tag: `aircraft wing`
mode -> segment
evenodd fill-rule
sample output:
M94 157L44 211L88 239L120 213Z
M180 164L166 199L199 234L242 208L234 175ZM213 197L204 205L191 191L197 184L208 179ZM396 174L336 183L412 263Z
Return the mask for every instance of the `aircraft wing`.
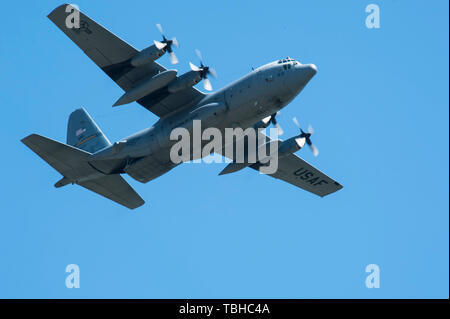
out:
M52 11L47 17L61 30L99 67L126 92L131 89L142 80L155 75L167 69L155 62L138 67L131 66L129 62L131 58L139 52L138 50L118 37L84 14L80 12L80 28L67 28L66 21L72 11L67 8L68 4L63 4ZM142 98L137 102L158 116L162 117L186 105L200 100L205 95L193 87L172 94L165 91L155 92Z
M294 154L288 154L278 158L278 168L276 172L272 174L265 174L278 179L279 179L310 192L322 197L337 191L343 188L339 183L305 161L296 155ZM258 162L249 166L247 166L257 171L264 164ZM272 141L270 137L260 132L257 134L262 134L267 143ZM224 149L219 153L225 157Z
M274 174L267 174L270 176L284 181L322 197L337 191L343 188L343 186L302 159L293 153L279 158L278 169ZM262 163L257 163L250 166L252 169L258 170Z

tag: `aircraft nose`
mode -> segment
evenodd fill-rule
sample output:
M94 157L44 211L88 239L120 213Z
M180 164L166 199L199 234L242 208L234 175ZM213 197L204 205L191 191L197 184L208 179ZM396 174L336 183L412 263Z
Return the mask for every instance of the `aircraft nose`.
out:
M312 78L317 73L317 69L316 65L312 64L300 64L296 66L296 72L294 72L293 77L293 81L291 82L291 86L292 90L298 94L303 88Z
M317 66L314 64L308 64L304 66L306 67L304 68L308 71L307 72L311 74L311 77L315 75L317 72Z

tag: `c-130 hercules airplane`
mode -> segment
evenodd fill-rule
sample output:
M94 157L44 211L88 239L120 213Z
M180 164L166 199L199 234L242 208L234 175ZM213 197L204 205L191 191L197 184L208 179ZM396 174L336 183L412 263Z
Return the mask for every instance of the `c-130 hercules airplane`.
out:
M133 209L143 205L144 201L120 175L125 173L142 183L146 183L166 173L179 164L171 161L170 150L176 141L170 139L171 130L182 126L192 133L194 120L201 120L202 127L217 127L222 133L228 127L252 128L264 128L272 124L277 125L275 114L296 97L317 72L316 66L312 64L303 64L290 58L278 60L257 68L248 74L214 93L205 94L193 87L202 80L205 90L212 90L208 75L215 76L215 71L201 62L200 68L190 63L191 71L177 77L177 70L168 70L154 61L168 52L173 65L178 62L172 48L178 44L175 38L168 39L164 36L161 26L157 25L164 38L140 52L70 5L64 4L52 11L47 17L76 44L112 79L126 92L113 106L130 103L135 101L160 118L153 126L113 144L107 138L89 115L84 108L75 110L69 117L66 144L35 134L30 135L21 141L64 176L54 187L77 184L129 208ZM311 129L306 132L300 129L302 133L284 141L278 140L278 166L275 172L267 175L280 179L322 197L342 189L341 185L294 154L306 144L310 146L316 156L318 152L311 142ZM246 167L258 170L264 165L262 161L253 163L237 163L233 161L220 174L232 173ZM79 26L68 27L68 14L79 13ZM270 137L263 135L267 142L273 142Z

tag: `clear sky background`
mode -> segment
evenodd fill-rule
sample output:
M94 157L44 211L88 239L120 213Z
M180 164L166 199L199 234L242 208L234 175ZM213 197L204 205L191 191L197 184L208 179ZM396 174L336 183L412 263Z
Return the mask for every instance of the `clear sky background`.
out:
M153 124L158 118L138 104L110 107L124 93L46 17L61 1L4 2L0 27L0 95L2 114L2 168L0 228L0 297L39 298L449 298L449 82L448 1L177 1L77 1L80 10L140 50L160 38L154 23L162 23L168 35L180 39L178 71L187 72L189 61L198 63L193 49L200 48L208 64L216 69L220 77L212 82L216 90L260 65L288 56L318 66L318 73L299 96L283 110L280 120L287 137L298 133L290 118L297 116L304 125L311 123L316 129L314 140L322 153L315 159L308 150L299 151L300 156L344 185L340 192L321 198L248 169L228 176L216 176L226 164L185 164L146 185L125 177L147 203L133 212L75 185L56 190L53 185L61 176L19 141L28 134L37 133L65 142L67 118L74 109L84 105L112 142ZM376 2L381 8L381 29L366 29L366 5ZM65 288L66 265L76 263L81 269L81 289ZM381 289L371 289L365 287L366 264L380 265ZM158 62L170 66L167 55Z

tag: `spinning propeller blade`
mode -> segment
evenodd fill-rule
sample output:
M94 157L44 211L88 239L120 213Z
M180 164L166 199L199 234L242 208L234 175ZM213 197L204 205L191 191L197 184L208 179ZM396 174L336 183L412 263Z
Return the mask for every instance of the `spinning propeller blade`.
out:
M308 127L308 128L307 132L303 131L296 117L295 118L294 116L293 121L298 128L300 129L301 133L299 136L299 140L300 138L304 138L306 143L310 148L313 154L313 155L317 157L319 155L319 151L317 147L311 142L311 136L314 132L314 130L310 124ZM299 142L296 138L297 145Z
M191 70L199 73L203 81L203 86L205 90L210 91L213 89L210 81L208 77L208 75L210 75L216 79L217 75L216 71L208 66L204 65L202 53L197 49L196 48L195 52L200 61L200 67L197 66L190 62L189 63Z
M270 117L270 121L277 129L279 137L280 136L284 134L284 132L280 125L279 124L276 119L276 115L277 116L281 115L281 113L279 110L278 112L271 115Z
M173 53L172 45L173 45L178 48L179 44L175 37L171 39L167 39L163 31L161 24L157 23L156 26L164 39L161 41L154 41L156 47L160 50L165 49L168 53L169 51L170 59L172 64L177 64L178 60L174 52Z
M267 127L269 124L269 123L274 125L276 127L278 135L280 136L284 134L284 132L280 125L279 124L276 119L276 115L277 116L281 114L278 110L278 112L266 117L261 120L264 124L265 126L263 127Z

